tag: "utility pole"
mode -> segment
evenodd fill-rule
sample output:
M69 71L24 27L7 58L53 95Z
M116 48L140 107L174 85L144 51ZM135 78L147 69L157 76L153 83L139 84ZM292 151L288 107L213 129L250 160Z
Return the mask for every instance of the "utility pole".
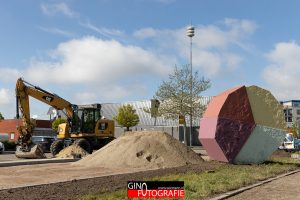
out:
M195 28L191 25L187 28L187 36L190 37L190 146L192 146L192 139L193 117L193 78L192 61L192 37L194 36L194 32Z

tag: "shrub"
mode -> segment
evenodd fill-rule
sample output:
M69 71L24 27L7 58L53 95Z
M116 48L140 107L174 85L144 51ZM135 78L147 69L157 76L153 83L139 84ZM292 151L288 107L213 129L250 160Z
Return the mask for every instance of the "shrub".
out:
M1 142L4 144L5 150L14 150L12 151L16 150L16 143L13 141L11 141L5 140Z

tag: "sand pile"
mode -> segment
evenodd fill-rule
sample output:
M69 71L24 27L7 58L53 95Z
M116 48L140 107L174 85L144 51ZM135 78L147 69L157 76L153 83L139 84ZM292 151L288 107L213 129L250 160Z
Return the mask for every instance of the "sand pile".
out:
M166 168L179 166L183 166L189 164L198 164L203 162L203 159L188 147L177 140L168 134L163 132L153 131L142 131L140 132L127 132L104 147L96 152L73 164L82 166L91 167L123 168L146 168L150 169L161 168Z
M78 158L84 157L90 154L87 152L78 145L77 144L73 144L71 145L59 152L60 153L55 156L58 158L75 158L73 157Z

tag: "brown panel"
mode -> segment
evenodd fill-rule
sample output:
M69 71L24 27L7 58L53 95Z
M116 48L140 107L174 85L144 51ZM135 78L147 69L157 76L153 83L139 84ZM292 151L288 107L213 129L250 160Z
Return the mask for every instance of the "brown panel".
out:
M215 139L219 145L229 162L232 162L243 146L248 138L255 127L254 123L245 122L241 122L236 120L232 120L223 118L218 118L218 123L217 123Z
M209 104L203 116L204 117L215 117L219 116L221 110L225 102L228 97L228 95L232 93L242 87L243 86L239 86L234 88L233 88L225 91L220 94L212 99Z
M224 103L219 114L219 117L233 120L242 121L240 122L254 123L254 119L252 113L251 106L248 98L247 91L245 86L243 86L228 94L227 98Z

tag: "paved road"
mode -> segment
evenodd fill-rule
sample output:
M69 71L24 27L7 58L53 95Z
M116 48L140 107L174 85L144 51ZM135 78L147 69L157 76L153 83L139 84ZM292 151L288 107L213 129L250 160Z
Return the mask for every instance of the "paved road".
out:
M0 162L7 161L12 161L19 160L15 155L14 153L16 152L13 151L5 151L4 153L0 154ZM49 153L45 153L45 154L47 158L51 158L53 156Z
M292 200L300 199L300 172L298 172L298 173L287 176L273 181L269 183L264 184L264 185L253 188L228 199L231 200L246 200L250 199L261 200L289 200L294 199Z

